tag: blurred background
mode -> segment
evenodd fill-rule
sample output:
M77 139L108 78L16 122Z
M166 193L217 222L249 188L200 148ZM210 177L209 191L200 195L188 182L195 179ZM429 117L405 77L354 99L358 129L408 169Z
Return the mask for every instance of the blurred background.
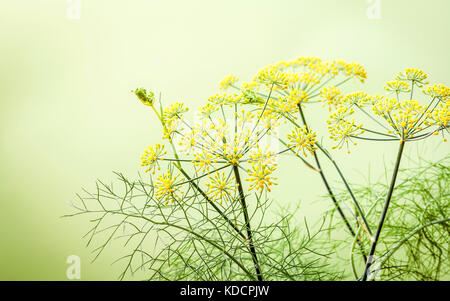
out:
M368 70L368 79L365 85L354 83L347 86L347 91L361 88L370 93L383 93L383 84L404 68L417 67L429 72L431 81L450 85L449 70L450 2L446 0L344 0L285 0L277 1L255 0L200 1L146 0L120 1L92 0L71 1L61 0L0 0L0 280L66 280L67 257L74 254L81 258L81 280L115 280L121 271L121 265L111 265L120 252L120 245L112 246L92 265L91 249L86 249L82 235L89 229L87 219L62 219L62 215L73 212L68 203L75 200L82 187L92 191L96 178L114 182L114 171L119 171L134 179L141 171L139 157L147 145L160 142L160 127L150 111L139 102L130 90L142 86L161 93L165 104L182 100L193 110L218 91L220 79L231 73L246 81L264 65L303 56L316 56L326 59L340 59L359 62ZM278 173L279 183L272 196L283 203L303 201L301 209L308 216L320 215L332 205L321 198L325 193L320 178L304 167L292 172L292 161L282 159ZM383 163L390 164L394 160L396 144L361 143L349 157L345 152L334 154L352 182L363 183L369 177L384 177ZM449 152L449 146L438 137L410 147L406 152L413 158L418 150L423 158L439 159ZM292 194L294 186L302 191L301 197ZM312 116L308 117L315 123L324 122Z

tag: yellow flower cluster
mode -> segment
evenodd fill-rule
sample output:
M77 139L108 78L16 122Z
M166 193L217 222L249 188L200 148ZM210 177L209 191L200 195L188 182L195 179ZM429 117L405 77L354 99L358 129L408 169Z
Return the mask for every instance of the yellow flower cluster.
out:
M272 176L272 174L276 169L276 165L268 165L261 162L255 162L251 164L251 168L248 172L249 176L246 180L250 182L249 190L257 189L261 192L265 189L269 192L271 192L271 185L278 185L274 181L277 179Z
M183 129L179 127L184 113L188 111L188 108L184 106L184 104L180 102L176 102L178 103L171 104L168 108L164 109L162 118L163 126L164 124L163 131L163 138L171 140L173 135L177 131L182 131Z
M157 165L159 170L158 160L161 160L163 156L167 153L164 149L164 145L158 144L156 144L155 147L150 146L146 149L141 157L141 166L146 166L147 168L144 172L149 172L153 170L153 175L155 172L155 168Z
M133 91L142 103L151 107L163 124L163 138L168 138L176 158L163 158L166 153L163 145L150 146L141 157L142 166L147 167L146 172L154 172L160 169L159 162L166 161L169 167L166 173L158 176L155 185L155 196L166 204L182 198L181 186L187 183L178 181L179 175L173 176L173 166L185 174L181 164L192 164L196 177L196 183L207 187L206 193L211 200L220 202L235 199L237 186L241 185L232 174L238 170L246 171L249 190L270 191L276 180L273 175L277 168L276 157L289 149L306 157L308 153L313 154L320 147L316 133L305 125L301 127L294 121L300 117L304 123L303 104L316 102L313 98L319 96L319 101L327 105L331 113L327 121L330 138L337 143L332 149L348 146L353 139L384 140L417 140L449 127L450 88L443 85L436 85L426 88L423 92L432 98L428 106L423 106L413 98L414 87L421 87L428 84L428 75L421 70L411 68L399 73L394 80L386 83L385 90L395 96L394 98L379 95L371 96L363 91L344 95L338 87L352 78L363 81L368 77L364 67L356 63L348 63L341 60L325 61L315 57L301 57L291 61L284 61L265 67L254 76L252 81L236 86L238 79L233 75L225 77L220 84L222 91L232 87L236 93L222 92L210 97L205 105L199 108L197 122L190 126L182 116L189 110L180 101L158 111L153 107L155 99L153 92L141 88ZM289 121L296 125L287 136L287 149L280 152L271 149L272 138L278 140L277 130L282 121ZM365 127L355 119L357 114L363 114L382 127L385 133ZM425 135L421 132L433 126L438 127ZM242 109L240 105L254 105L251 110ZM359 137L366 133L377 136L373 138ZM342 76L342 81L335 83L331 81ZM407 93L408 99L402 100L403 93ZM231 169L228 175L220 170ZM180 154L184 155L183 160L178 159ZM372 110L366 111L367 106Z
M235 84L238 80L238 78L237 77L233 75L229 75L222 80L220 84L221 89L225 90L226 89L230 87L231 85Z
M278 139L277 129L283 119L286 123L286 118L297 119L299 107L310 101L310 95L314 97L320 94L330 106L342 101L358 103L349 97L344 98L336 87L325 88L321 91L312 89L324 81L330 81L341 74L345 78L356 78L362 81L368 76L361 65L342 61L327 61L314 57L301 57L292 61L282 62L267 66L257 73L251 81L242 83L239 87L235 86L239 79L233 75L226 76L220 83L221 90L236 89L235 93L225 92L218 93L210 97L207 103L198 110L199 119L192 127L185 121L183 115L188 109L180 101L159 112L153 108L163 124L163 138L168 139L176 152L178 151L186 156L182 161L192 163L196 173L211 173L207 185L209 198L222 202L226 196L235 191L232 183L236 179L217 173L217 165L233 167L237 166L247 172L250 189L265 190L270 191L270 186L275 185L275 179L272 175L276 168L276 153L267 145ZM306 156L308 152L313 153L317 145L317 134L313 131L309 131L305 128L295 128L288 136L290 147ZM165 160L169 166L181 166L177 154L175 159L161 159L165 152L162 145L146 149L141 159L142 165L148 167L146 171L154 171L160 160ZM168 198L176 199L176 181L169 169L168 173L159 176L156 182L158 197L167 201ZM138 98L145 104L153 107L155 98L153 93L141 88L134 91ZM256 110L238 110L239 105L252 104L257 106ZM234 111L231 116L225 114L224 110L225 106L231 106Z
M444 85L440 84L436 84L427 88L424 92L426 94L434 98L439 98L442 102L446 102L450 100L450 88Z
M346 77L359 79L362 83L367 78L367 74L363 66L354 62L348 63L341 60L331 61L325 61L316 57L301 57L289 62L283 61L276 64L267 66L257 73L253 80L256 85L249 89L258 88L261 84L268 88L275 90L286 90L290 88L301 87L299 86L311 88L319 84L326 75L334 77L340 74Z
M434 110L431 112L428 111L427 116L430 120L425 120L425 124L430 126L432 125L436 125L440 128L447 128L450 124L450 99L447 99L446 102L441 102L439 103L439 107Z
M229 105L239 104L242 98L242 94L235 93L231 94L223 93L217 93L209 98L208 101L213 104L220 105L218 106Z
M290 134L287 135L288 141L289 139L288 147L292 148L297 154L302 153L306 158L308 150L312 155L316 149L317 139L317 135L315 131L309 130L305 127L295 127Z
M372 98L366 93L364 92L355 92L357 93L353 93L346 95L343 99L343 104L349 107L351 107L355 105L361 107L365 106L368 103L372 102Z
M155 184L156 189L155 194L156 198L161 201L166 205L170 202L174 203L175 200L180 200L183 193L180 189L181 186L179 182L177 182L179 175L173 176L172 171L168 170L165 174L158 175L157 180ZM180 180L182 181L185 179L181 178Z
M337 148L341 148L343 144L347 144L351 138L356 138L366 132L380 136L372 137L367 140L386 140L398 139L402 141L430 136L421 132L433 126L438 127L429 133L435 134L448 127L449 119L450 88L443 85L434 85L426 88L423 92L432 98L427 106L423 105L416 99L412 99L414 86L422 87L427 84L428 75L422 70L409 68L398 74L394 81L386 82L385 89L389 92L395 93L395 98L380 95L370 96L363 92L353 93L343 97L331 87L322 89L321 96L327 103L336 106L335 111L329 116L328 127L331 139L338 142ZM385 129L386 133L363 128L361 124L357 124L353 116L355 112L352 106L355 106ZM369 113L364 110L369 104L374 115L372 118ZM408 93L408 99L400 99L400 93ZM377 117L381 117L386 126L377 121Z
M334 86L330 86L328 87L324 87L320 92L320 99L323 103L327 105L330 112L333 108L335 109L340 105L342 104L343 97L340 90Z
M397 94L401 93L410 92L410 85L407 83L401 80L397 80L393 81L390 81L386 83L385 90L389 92L393 92Z
M287 67L289 66L300 67L305 67L308 69L316 71L318 73L323 73L327 72L327 70L321 59L317 57L313 57L309 56L310 57L300 57L291 62L282 62L281 64Z
M289 91L289 95L287 97L287 102L291 103L295 105L299 105L300 104L308 101L308 96L307 92L302 89L294 88Z
M218 172L213 176L209 176L210 182L205 184L208 188L207 195L213 201L219 201L221 206L224 200L226 201L234 199L234 195L236 192L236 184L233 184L235 180L233 176L225 176L225 173Z
M175 118L180 119L181 119L183 113L187 112L189 109L183 105L185 104L181 102L177 102L173 104L172 104L167 108L163 111L163 118L165 121L169 121Z
M337 142L337 144L331 148L336 149L341 149L344 145L348 148L349 142L353 138L355 138L363 134L366 130L362 129L362 124L357 125L354 118L349 117L354 114L354 109L346 106L340 106L337 110L330 115L329 120L327 120L330 137L333 141ZM353 144L357 144L354 141Z
M410 100L398 101L394 99L383 97L378 97L374 103L373 108L374 113L384 118L391 127L394 133L398 135L403 140L414 137L414 133L423 129L420 125L419 120L423 115L425 111L424 106L420 105L418 101L414 100Z
M264 149L259 146L257 146L251 150L251 154L249 156L249 162L259 162L264 165L276 165L276 156L271 149L267 145Z
M268 65L257 73L253 79L254 82L258 84L263 84L267 88L275 90L281 89L284 90L288 88L291 83L296 81L295 73L289 72L284 72L279 69L277 65Z
M332 63L332 67L334 63L335 64L337 65L337 69L344 72L344 75L349 77L353 77L358 79L362 82L364 82L367 78L367 73L362 65L359 64L354 62L348 63L341 60L337 60L336 62Z
M210 103L207 103L207 104L199 108L199 115L204 117L208 118L215 112L219 109L218 107Z
M400 72L395 78L395 80L400 81L411 81L411 82L419 87L421 87L426 84L428 84L429 83L425 80L428 78L428 75L422 70L414 68L409 68L404 71L405 72Z
M271 99L268 101L269 109L270 110L274 112L276 112L282 115L291 114L293 114L298 111L298 106L296 102L288 100L288 96L279 96L281 97Z
M240 169L250 172L251 169L244 168L246 164L252 165L260 163L269 170L275 170L274 158L275 156L269 147L260 147L269 140L268 136L272 136L276 126L278 116L269 109L260 112L252 110L248 111L234 106L231 115L226 115L223 106L228 105L229 101L218 100L220 97L214 97L214 102L212 99L204 106L199 109L197 122L191 126L183 119L183 114L187 110L182 103L176 103L163 110L162 118L164 137L170 136L170 143L177 146L175 150L178 154L184 154L182 162L188 162L192 163L196 173L203 174L207 172L211 174L210 178L205 178L208 196L213 200L223 201L226 195L234 191L232 184L234 177L225 177L221 175L213 175L218 171L217 166L231 167L239 165ZM170 172L159 176L155 184L158 192L158 198L163 199L167 204L168 199L176 199L178 186L174 184L176 180ZM180 166L178 156L174 159L162 159L162 155L166 154L162 146L158 145L147 149L141 159L144 166L148 166L147 171L154 171L154 167L158 165L158 160L165 160L170 167L173 162L179 162L174 166ZM267 187L273 184L273 177L271 183ZM183 128L178 126L183 123Z
M364 106L372 101L372 99L367 93L361 92L352 93L345 96L342 95L340 90L333 86L323 88L320 92L321 99L320 100L324 103L328 105L329 112L334 109L342 113L342 109L338 110L342 107L346 107L350 108L355 105L360 107Z

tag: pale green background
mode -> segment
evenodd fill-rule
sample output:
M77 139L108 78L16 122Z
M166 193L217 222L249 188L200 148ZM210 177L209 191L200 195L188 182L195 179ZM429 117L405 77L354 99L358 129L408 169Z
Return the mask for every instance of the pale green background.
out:
M106 280L118 278L119 267L109 265L117 256L115 248L109 249L94 265L89 264L92 256L80 238L88 228L86 219L60 219L61 215L71 212L67 202L74 200L81 187L92 188L96 179L114 180L111 171L121 171L134 178L139 170L139 156L147 145L159 141L159 124L129 91L135 87L144 86L162 92L165 103L182 100L191 107L196 107L217 91L219 81L231 72L245 79L266 64L310 54L328 59L354 60L365 65L369 76L365 89L370 93L382 92L383 83L405 67L419 67L430 73L433 80L449 85L450 21L450 2L446 0L382 0L382 19L372 21L366 17L366 0L216 1L146 1L142 0L122 1L81 0L82 9L80 21L66 19L66 0L0 0L0 280L65 280L66 257L74 253L82 258L82 280ZM295 185L301 189L305 212L313 218L329 207L330 202L316 202L324 192L319 178L303 167L294 172L286 160L280 163L280 184L272 195L283 202L295 202L299 199L289 188ZM367 177L369 164L373 175L380 175L384 156L387 163L392 162L395 145L364 143L351 155L336 154L352 181L363 181L361 174ZM439 158L448 153L448 144L440 144L437 138L428 142L430 158Z

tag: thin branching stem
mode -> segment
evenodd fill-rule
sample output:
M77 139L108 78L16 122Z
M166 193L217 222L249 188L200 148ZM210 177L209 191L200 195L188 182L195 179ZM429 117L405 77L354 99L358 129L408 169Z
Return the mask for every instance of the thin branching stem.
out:
M362 279L364 281L368 280L367 279L376 249L381 233L389 207L391 199L394 189L398 173L403 152L405 144L405 142L401 140L394 169L390 185L382 213L374 239L372 243L371 248L368 259L366 263L365 270Z
M263 280L262 274L259 263L254 244L253 239L250 222L244 193L238 167L234 164L233 169L239 193L239 196L241 203L244 216L246 230L249 244L249 248L251 253L253 262L254 262L255 269L257 276L259 282Z
M344 221L348 229L352 236L355 236L355 232L337 201L327 180L324 174L317 155L316 152L312 152L315 159L315 161L323 182L329 194L329 195L333 202L341 217ZM305 126L308 131L309 129L301 106L299 103L298 107L300 115Z

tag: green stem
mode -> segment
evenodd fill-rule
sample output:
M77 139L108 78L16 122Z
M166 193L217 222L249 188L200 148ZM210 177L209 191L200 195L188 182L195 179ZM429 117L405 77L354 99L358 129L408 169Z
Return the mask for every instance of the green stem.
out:
M331 155L326 152L319 143L318 145L319 149L325 154L335 167L338 173L350 195L358 211L358 212L361 216L369 234L372 235L372 232L367 220L366 219L365 215L356 199L356 198L350 186L347 181L336 162L335 161L331 156Z
M191 184L207 201L232 228L245 240L247 239L245 236L236 226L217 206L206 194L191 178L184 170L181 165L181 161L171 138L168 139L175 157L179 161L174 163L175 167L182 173ZM155 113L160 121L162 126L166 131L166 127L161 116L152 105L152 108Z
M356 269L353 258L354 251L355 245L362 229L362 225L359 225L358 229L357 230L356 235L352 243L350 253L350 261L352 269L353 274L356 280L359 278L357 274ZM378 199L369 209L367 213L367 216L369 216L376 205L378 201ZM363 250L362 245L361 243L360 245L360 249ZM365 261L363 262L366 262L368 258L364 257Z
M191 184L208 202L231 227L245 240L248 239L225 214L218 207L206 194L194 181L190 180L190 176L180 167L179 168L176 164L177 167L184 176L189 180Z
M321 167L320 162L316 153L317 152L313 152L313 155L315 159L320 175L329 195L333 202L337 210L341 217L344 221L348 229L353 237L355 236L355 232L350 224L347 219L342 209L338 203L325 176ZM308 132L309 130L302 108L300 104L298 104L298 107L300 115L302 119L303 122Z
M400 165L401 158L403 153L405 142L401 140L394 169L390 185L384 206L382 214L380 219L375 237L371 247L368 260L367 260L365 269L362 280L366 281L373 261L373 257L375 253L376 247L378 243L388 210L392 195L394 190L395 184L399 169Z
M258 280L259 281L263 281L263 279L256 252L253 241L252 234L249 217L247 207L245 200L245 197L239 172L237 165L233 165L233 169L237 184L241 202L243 210L245 222L245 226L247 231L247 235L249 242L249 246Z

